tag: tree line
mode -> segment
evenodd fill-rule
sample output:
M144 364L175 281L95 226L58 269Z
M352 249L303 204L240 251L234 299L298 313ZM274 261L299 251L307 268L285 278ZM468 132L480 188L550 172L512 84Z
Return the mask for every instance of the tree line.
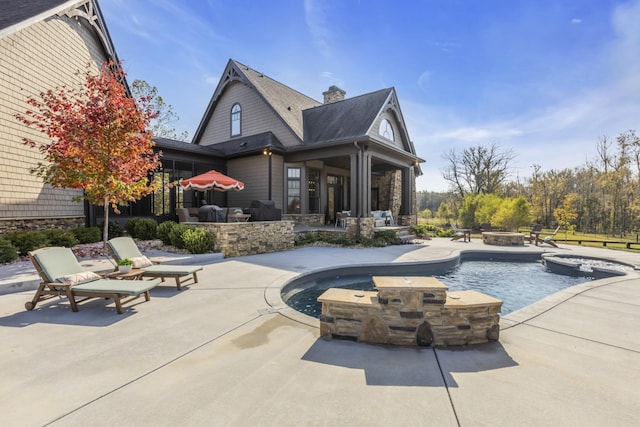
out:
M474 214L478 210L492 212L500 201L509 201L514 206L514 201L522 198L527 202L528 213L523 212L521 204L514 214L520 217L519 221L529 223L539 223L546 227L561 225L563 229L622 236L640 230L640 139L634 130L627 130L614 139L607 136L601 136L596 143L596 157L579 167L543 171L541 165L533 164L531 176L521 181L510 180L509 172L515 153L511 150L503 150L496 144L468 148L459 153L452 149L443 156L448 161L443 176L452 187L448 193L419 192L417 196L418 209L423 216L435 216L446 222L455 221L466 227L478 225L482 219L496 221L492 216Z

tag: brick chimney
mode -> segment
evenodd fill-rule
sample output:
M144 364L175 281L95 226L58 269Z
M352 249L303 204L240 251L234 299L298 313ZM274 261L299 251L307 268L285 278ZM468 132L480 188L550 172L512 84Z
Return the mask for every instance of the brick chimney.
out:
M323 92L324 100L324 104L328 104L344 100L346 92L334 85L331 85L327 91Z

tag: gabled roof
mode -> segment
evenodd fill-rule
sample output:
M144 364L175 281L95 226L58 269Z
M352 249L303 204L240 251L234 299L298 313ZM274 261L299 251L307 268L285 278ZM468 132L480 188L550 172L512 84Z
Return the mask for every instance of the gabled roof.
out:
M242 138L236 138L223 142L214 144L216 148L224 147L225 156L238 156L262 150L246 144L268 143L265 135L270 135L284 151L299 151L309 147L317 148L318 145L337 144L359 140L369 139L371 130L380 114L390 109L395 116L402 147L395 147L415 156L415 148L409 138L394 88L388 88L327 104L323 104L286 86L259 72L234 60L230 59L197 130L193 140L194 144L198 144L211 118L219 100L227 87L234 82L240 82L255 90L263 99L267 105L299 139L300 145L293 147L284 147L271 132Z
M323 105L303 111L304 129L304 141L308 144L314 144L332 141L340 141L348 139L357 139L366 135L375 120L392 92L394 88L387 88L370 93Z
M230 59L194 136L193 142L198 144L221 95L229 84L239 81L254 89L282 120L287 127L302 141L303 137L303 126L302 111L322 104L321 103L287 86L272 79L264 74L234 60Z
M66 15L70 17L82 18L86 20L93 29L101 42L107 56L115 63L119 63L116 52L97 0L0 0L0 39L36 23L55 15Z

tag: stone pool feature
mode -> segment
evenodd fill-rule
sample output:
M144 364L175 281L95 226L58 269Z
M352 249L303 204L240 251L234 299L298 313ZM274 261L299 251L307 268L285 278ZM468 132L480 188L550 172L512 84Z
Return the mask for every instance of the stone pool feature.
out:
M499 337L499 314L503 301L475 291L447 292L448 287L433 277L374 276L372 279L377 291L362 291L337 288L329 288L318 299L322 304L322 313L320 317L320 336L378 344L385 344L405 346L431 346L442 347L484 343L490 341L497 341Z
M636 270L635 266L615 261L599 258L581 256L581 257L570 255L552 253L552 254L542 254L542 262L546 269L554 273L577 277L590 277L595 279L599 279L623 275Z
M509 232L482 232L483 243L489 245L513 246L518 245L524 245L524 240L525 236L521 233Z

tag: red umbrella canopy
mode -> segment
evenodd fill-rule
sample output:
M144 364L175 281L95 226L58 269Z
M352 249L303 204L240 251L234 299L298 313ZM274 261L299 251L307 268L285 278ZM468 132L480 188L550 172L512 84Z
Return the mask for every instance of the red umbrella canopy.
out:
M180 179L179 184L184 190L192 189L202 191L213 189L220 191L225 191L232 190L239 191L244 189L244 183L214 170L211 170L207 172L187 179Z

